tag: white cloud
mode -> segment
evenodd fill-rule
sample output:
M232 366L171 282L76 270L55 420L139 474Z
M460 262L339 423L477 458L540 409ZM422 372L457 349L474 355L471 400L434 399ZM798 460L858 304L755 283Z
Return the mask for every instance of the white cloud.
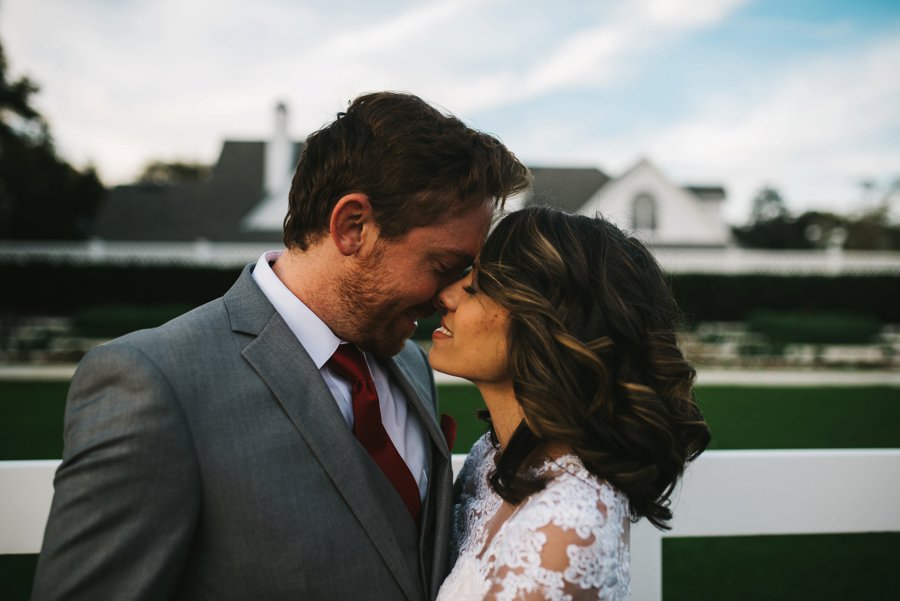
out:
M708 1L684 0L646 0L642 5L642 12L650 21L671 26L697 26L710 25L724 18L730 13L746 2L746 0L730 0Z
M754 191L763 183L775 183L796 206L815 201L838 203L858 198L854 180L864 175L886 177L897 171L900 92L900 45L889 38L848 54L834 54L784 66L769 74L750 73L742 86L722 90L713 82L698 92L704 100L688 117L654 114L648 122L623 123L615 135L600 133L586 118L603 110L595 104L598 90L611 97L628 93L626 82L642 80L648 64L666 60L667 50L695 32L727 20L749 0L644 0L640 2L559 2L551 6L539 0L394 0L375 3L347 0L296 3L282 0L219 2L212 0L135 0L111 3L104 0L0 0L0 31L14 75L27 72L43 86L35 104L47 117L64 156L79 163L95 160L108 184L128 180L149 157L213 159L225 137L258 139L268 135L274 102L285 99L291 108L293 134L300 138L329 120L359 93L379 89L410 90L499 135L525 160L547 164L597 165L614 175L646 154L680 183L724 183L730 192L729 217L740 220ZM541 111L541 99L570 94L572 111ZM511 119L501 132L483 115L502 113L515 116L525 107L533 118ZM843 36L847 24L822 25L821 36ZM771 27L758 19L753 27Z
M766 182L781 185L784 196L799 210L816 206L844 211L859 198L857 183L862 176L896 173L900 165L900 151L894 138L889 145L885 137L900 130L900 75L895 68L900 62L900 42L893 36L852 54L823 56L797 66L788 73L771 81L769 93L746 98L742 89L705 107L702 113L645 139L651 154L680 174L697 175L700 167L711 176L722 174L727 177L732 200L729 215L733 220L743 218L753 194Z
M388 50L401 50L411 40L427 36L430 30L440 26L450 18L454 17L475 4L474 0L442 0L415 6L410 10L361 30L342 31L327 40L312 52L313 58L330 58L346 56L363 56Z

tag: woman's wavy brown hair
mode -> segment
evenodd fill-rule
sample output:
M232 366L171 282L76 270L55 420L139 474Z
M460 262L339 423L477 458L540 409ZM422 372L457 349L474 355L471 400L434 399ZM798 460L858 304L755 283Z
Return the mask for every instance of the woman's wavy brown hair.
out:
M696 372L676 345L676 331L681 327L681 316L663 272L647 248L606 220L568 214L551 208L528 208L505 216L489 237L475 264L476 284L482 292L509 311L508 342L510 375L525 418L497 459L490 485L506 500L515 504L544 487L547 479L533 478L528 470L548 445L561 444L571 448L590 472L621 490L629 499L633 521L643 516L659 528L668 528L670 495L687 462L699 455L709 443L710 433L692 394Z

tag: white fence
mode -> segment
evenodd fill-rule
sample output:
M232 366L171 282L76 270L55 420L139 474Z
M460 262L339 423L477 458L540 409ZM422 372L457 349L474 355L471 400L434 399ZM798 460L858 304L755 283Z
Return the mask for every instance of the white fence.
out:
M83 242L54 242L0 241L0 263L46 262L63 264L134 265L160 265L237 268L256 261L262 252L279 247L279 242L263 243L229 243L200 240L193 242L133 242L92 240ZM654 252L664 269L670 273L806 275L900 275L900 252L822 250L812 251L754 250L728 247L724 248L657 248Z
M52 499L53 489L53 477L60 460L29 460L27 461L0 461L0 554L22 554L39 553Z
M710 537L719 536L809 534L900 531L900 450L815 450L811 451L722 451L705 453L688 469L672 508L674 515L671 531L661 533L644 520L633 526L631 535L632 601L659 601L662 597L662 538L667 537Z
M643 521L631 528L631 569L633 601L659 601L662 597L662 541L663 537L722 536L870 532L900 532L900 449L879 450L713 451L704 454L690 466L674 498L672 530L662 533ZM22 554L39 552L52 497L52 479L59 460L46 461L0 461L0 554ZM466 455L453 455L454 472L458 472Z
M631 527L631 567L632 601L658 601L662 599L662 538L667 537L698 537L900 531L900 449L879 450L811 450L711 451L702 454L688 469L674 497L672 529L666 532L657 530L645 520ZM454 455L454 473L462 466L466 455Z

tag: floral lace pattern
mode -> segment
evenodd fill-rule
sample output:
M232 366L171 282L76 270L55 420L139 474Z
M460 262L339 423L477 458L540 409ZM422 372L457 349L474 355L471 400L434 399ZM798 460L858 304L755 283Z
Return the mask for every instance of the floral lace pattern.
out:
M546 461L534 470L535 474L552 476L545 489L530 496L518 506L510 506L490 488L487 478L494 465L495 450L485 434L473 447L457 479L453 521L453 536L458 560L439 592L438 601L462 601L488 599L500 601L549 599L555 601L597 600L616 601L627 599L629 593L628 502L626 497L607 483L589 473L575 454Z

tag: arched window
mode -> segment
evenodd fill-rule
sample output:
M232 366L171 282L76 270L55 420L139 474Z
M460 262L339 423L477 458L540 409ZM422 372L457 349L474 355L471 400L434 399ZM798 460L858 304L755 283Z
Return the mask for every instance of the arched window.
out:
M632 226L634 230L652 231L657 228L657 217L656 202L653 196L645 193L641 193L636 196L633 201L632 212Z

